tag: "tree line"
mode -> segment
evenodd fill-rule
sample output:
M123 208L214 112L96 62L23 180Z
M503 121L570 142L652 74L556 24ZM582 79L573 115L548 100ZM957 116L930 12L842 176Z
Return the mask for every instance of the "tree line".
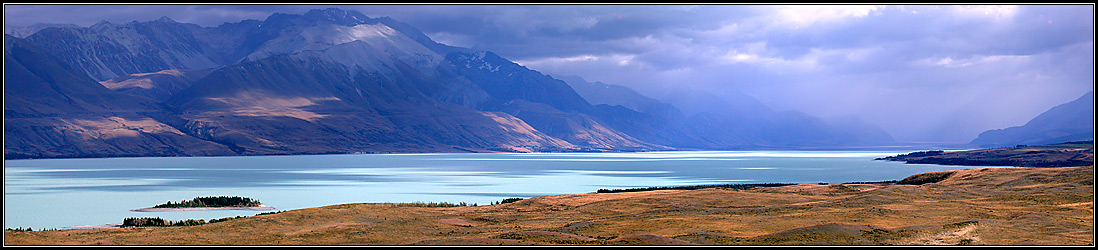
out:
M234 217L227 217L216 219L211 219L209 222L202 219L195 220L191 219L176 221L165 220L165 219L158 217L146 217L138 218L134 217L126 218L123 221L122 227L153 227L151 226L160 227L185 226L193 226L220 222L249 217L247 216L238 216ZM275 212L266 212L257 214L256 216L281 213L285 211L279 211Z
M168 201L167 203L154 206L154 208L170 208L193 207L253 207L263 205L258 200L254 200L250 198L234 196L218 196L216 197L198 197L188 201L186 200L175 203Z
M702 185L658 187L631 188L627 189L600 189L595 192L598 193L610 193L631 192L635 192L659 190L693 190L709 188L724 188L744 190L759 187L776 187L790 185L796 185L792 183L761 183L757 184L722 184Z

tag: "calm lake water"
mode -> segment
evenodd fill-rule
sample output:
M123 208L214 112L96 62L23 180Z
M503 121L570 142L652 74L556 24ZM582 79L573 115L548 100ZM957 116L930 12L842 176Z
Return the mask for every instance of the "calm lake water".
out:
M18 160L4 160L4 228L30 227L36 230L85 225L119 224L126 217L159 217L171 220L217 218L254 215L265 211L234 211L132 212L128 210L174 201L187 200L200 196L242 196L256 199L279 210L287 210L348 203L392 202L443 202L487 205L511 197L527 198L544 195L589 193L602 189L709 184L764 183L833 183L896 180L918 173L971 167L934 165L879 161L874 158L912 152L904 151L698 151L619 153L443 154L319 155L287 156L126 158Z

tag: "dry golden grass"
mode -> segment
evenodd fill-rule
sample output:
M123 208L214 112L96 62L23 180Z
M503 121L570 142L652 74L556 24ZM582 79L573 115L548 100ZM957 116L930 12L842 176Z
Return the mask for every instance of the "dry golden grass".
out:
M499 205L472 207L420 207L395 204L346 204L289 211L190 227L89 229L34 232L5 232L5 245L530 245L563 244L586 245L936 245L1093 245L1093 166L1058 168L993 168L958 170L940 182L917 185L887 184L800 185L744 190L721 189L683 190L543 196Z

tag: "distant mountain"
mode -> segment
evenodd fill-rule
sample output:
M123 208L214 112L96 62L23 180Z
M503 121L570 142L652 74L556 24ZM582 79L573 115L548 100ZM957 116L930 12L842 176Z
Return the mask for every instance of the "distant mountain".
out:
M588 82L577 76L561 76L575 91L592 103L623 107L627 110L604 111L603 116L614 122L618 128L641 139L680 148L725 149L761 148L830 147L887 145L895 143L892 137L878 127L853 119L846 119L843 123L829 122L798 112L775 112L754 98L743 94L723 96L683 89L668 93L665 99L675 105L644 96L627 87L599 82ZM688 112L683 112L675 106L685 108Z
M989 130L982 133L970 143L984 148L1005 147L1020 145L1040 145L1074 141L1089 140L1094 138L1094 92L1090 91L1077 99L1054 107L1032 119L1024 125L1002 129Z
M704 140L701 145L707 148L726 149L761 148L839 148L855 146L878 146L895 144L894 139L879 127L858 121L848 121L843 124L827 122L819 118L795 111L775 111L748 95L737 93L733 93L722 96L685 89L681 89L667 94L664 100L684 110L688 117L685 122L691 132Z
M638 112L671 117L678 117L683 116L680 110L671 105L643 95L627 87L599 82L589 82L579 76L572 75L568 76L552 76L564 81L573 89L586 100L594 105L603 104L614 106L621 106Z
M545 75L512 62L490 52L459 52L448 53L445 62L452 77L473 83L475 87L488 94L488 98L476 106L478 109L505 112L526 121L534 128L544 132L549 135L591 150L631 150L670 149L660 145L654 145L624 133L600 120L593 107L563 81Z
M578 76L555 76L566 82L580 95L589 102L595 105L595 116L599 117L602 121L627 134L640 140L666 146L687 149L704 149L709 147L703 143L705 139L697 137L700 136L687 129L686 118L678 109L671 105L642 95L627 87L599 82L589 82Z
M241 53L237 50L244 42L243 37L258 27L258 22L250 20L213 27L201 27L195 24L179 23L167 17L163 17L154 21L140 22L135 21L123 24L114 24L104 21L98 23L90 27L56 27L46 28L26 37L27 41L50 52L67 63L86 73L94 79L101 81L130 74L147 73L173 69L206 69L222 66L237 61Z
M10 35L14 37L20 38L24 38L38 31L46 28L57 27L75 28L80 26L72 24L59 24L41 23L23 27L19 27L5 26L4 30L4 34Z
M165 17L154 21L117 24L102 22L90 27L54 26L43 28L23 39L5 36L5 155L9 157L62 157L317 154L322 153L628 151L820 146L875 145L892 139L870 126L836 127L804 114L773 112L750 97L731 101L714 98L690 98L672 103L691 107L686 115L670 104L639 95L628 88L600 83L566 82L522 66L493 53L439 44L413 27L387 17L371 18L356 12L331 7L299 15L276 13L263 20L247 20L210 27L179 23Z

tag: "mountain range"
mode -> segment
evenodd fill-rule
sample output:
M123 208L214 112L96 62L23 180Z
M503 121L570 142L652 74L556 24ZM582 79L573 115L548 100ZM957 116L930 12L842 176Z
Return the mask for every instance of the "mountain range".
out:
M697 98L665 102L652 99L621 86L587 82L578 77L551 77L513 62L491 52L445 45L434 41L410 25L386 17L370 18L358 12L332 8L297 15L276 13L263 20L247 20L210 27L177 22L166 17L151 21L116 24L101 22L86 28L72 25L43 25L25 29L5 29L5 158L247 155L410 152L588 152L693 149L804 148L886 145L895 143L887 133L868 124L832 124L802 113L773 111L746 95L732 98L690 93ZM709 108L682 112L677 105Z
M1093 140L1094 136L1094 92L1090 91L1077 99L1054 107L1040 114L1023 125L1001 129L990 130L983 132L975 139L969 143L983 148L999 147L1011 147L1019 145L1040 145L1074 141Z
M857 120L849 120L841 124L830 122L796 111L774 111L753 97L737 92L719 96L714 94L686 89L678 89L661 100L644 96L627 87L599 82L588 82L578 76L559 76L581 95L593 104L616 106L620 109L628 109L643 114L644 125L651 126L651 134L642 137L648 140L679 148L711 149L798 148L833 148L888 145L896 143L888 133L873 125ZM628 124L622 124L622 128L627 128Z

